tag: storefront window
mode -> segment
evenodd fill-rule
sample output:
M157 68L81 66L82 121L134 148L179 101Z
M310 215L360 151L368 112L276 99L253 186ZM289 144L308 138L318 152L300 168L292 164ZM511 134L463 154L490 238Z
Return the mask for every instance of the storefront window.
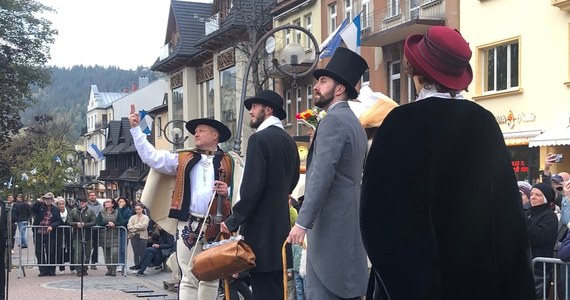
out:
M517 180L522 181L526 181L533 185L539 178L539 170L540 166L539 157L539 148L535 147L530 149L528 146L512 146L508 148L511 158L511 163Z

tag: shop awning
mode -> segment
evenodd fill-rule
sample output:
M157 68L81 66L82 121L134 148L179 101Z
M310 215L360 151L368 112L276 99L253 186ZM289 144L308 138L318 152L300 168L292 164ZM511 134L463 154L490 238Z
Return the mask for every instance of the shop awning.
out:
M542 131L538 130L532 130L528 131L523 131L511 132L503 133L505 143L508 147L509 146L528 145L531 139L536 137L542 133Z
M560 128L556 128L550 129L539 135L529 140L529 147L557 146L564 145L570 145L570 127L562 127Z

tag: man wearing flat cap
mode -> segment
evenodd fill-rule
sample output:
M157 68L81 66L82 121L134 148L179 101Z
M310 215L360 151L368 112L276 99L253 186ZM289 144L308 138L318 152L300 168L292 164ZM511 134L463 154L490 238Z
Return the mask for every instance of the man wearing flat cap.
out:
M218 291L218 280L208 282L200 281L192 274L191 256L201 252L204 244L212 241L219 233L219 224L213 223L215 218L210 218L208 209L213 198L215 203L220 195L223 200L223 213L222 220L229 216L231 204L229 190L233 174L233 162L231 156L221 150L218 144L227 141L231 136L231 132L228 127L216 120L207 118L196 119L186 122L186 128L194 137L194 149L181 151L174 153L164 150L156 150L148 141L139 126L140 118L132 104L129 119L133 139L138 153L142 161L151 167L151 174L157 172L171 177L175 176L174 189L170 191L171 199L164 199L160 196L148 197L150 191L161 189L162 182L151 180L149 175L141 200L149 210L154 220L171 234L178 236L176 248L177 261L182 272L182 276L179 286L179 299L193 299L208 300L215 299ZM203 220L206 220L206 227L202 228ZM177 221L174 225L173 220Z
M282 246L287 236L290 227L288 197L298 183L300 160L295 142L290 135L285 132L281 120L285 119L286 113L283 108L283 98L278 94L269 90L264 90L255 96L245 100L244 105L248 109L251 118L250 127L258 130L249 138L246 156L246 162L240 192L240 201L235 204L232 215L222 224L222 232L234 232L241 226L240 232L256 254L256 267L251 269L250 276L254 299L277 299L283 295L284 291L282 278L283 270L281 255ZM292 267L291 250L289 246L287 250L288 268Z
M365 295L368 273L366 256L359 229L359 199L364 160L367 150L367 136L359 121L346 102L350 99L356 99L358 95L355 86L368 66L365 60L357 54L346 48L338 48L325 68L313 71L313 76L318 80L314 87L315 105L327 111L327 115L319 122L307 159L307 171L304 200L295 225L290 232L288 240L295 244L301 243L307 231L307 248L306 293L308 299L352 299Z
M50 264L50 266L40 266L38 276L55 276L56 250L56 228L63 224L58 208L54 204L54 194L51 192L47 192L43 197L32 206L31 210L34 216L34 220L33 225L40 226L35 229L34 240L35 252L38 264Z

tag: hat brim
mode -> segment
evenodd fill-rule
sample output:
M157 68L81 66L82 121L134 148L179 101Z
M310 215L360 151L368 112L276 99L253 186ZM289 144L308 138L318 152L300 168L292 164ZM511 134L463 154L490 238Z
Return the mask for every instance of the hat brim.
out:
M274 116L275 116L281 120L285 119L286 118L286 114L285 110L281 107L279 107L272 102L266 99L257 97L251 97L253 98L249 98L244 101L244 105L248 111L251 109L253 103L258 103L269 106L272 108L274 112Z
M344 85L347 91L347 95L348 95L350 99L356 99L358 96L358 92L356 89L347 79L340 75L336 73L326 69L318 69L312 72L314 78L318 80L321 76L325 76L330 77Z
M404 44L404 52L407 60L420 74L428 77L432 80L448 88L455 90L462 90L467 88L472 81L473 77L473 72L469 63L464 72L459 76L448 75L431 66L421 55L419 51L418 46L424 35L420 34L414 34L407 37Z
M216 120L209 118L202 118L196 119L191 120L186 123L186 129L193 135L195 135L195 130L198 125L206 125L211 127L217 130L219 134L219 142L221 143L225 142L230 139L231 135L230 129L222 123Z

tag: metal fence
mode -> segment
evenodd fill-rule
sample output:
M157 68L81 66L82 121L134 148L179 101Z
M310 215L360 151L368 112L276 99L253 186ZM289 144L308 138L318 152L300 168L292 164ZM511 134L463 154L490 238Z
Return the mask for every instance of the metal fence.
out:
M569 280L568 280L570 272L570 262L566 263L556 258L537 257L532 260L535 277L535 286L538 286L542 290L538 296L537 294L537 299L570 299ZM545 277L541 274L547 275ZM540 295L543 298L539 298Z
M110 228L99 226L95 226L88 228L73 228L69 226L60 226L49 231L48 226L41 226L31 225L23 227L20 233L25 232L28 243L28 248L18 248L18 278L25 275L25 268L37 267L41 270L45 267L73 267L78 271L82 267L87 268L91 266L120 266L125 267L127 259L127 231L125 227L121 227ZM97 257L97 262L91 262L92 250L96 244L99 251L102 251L104 259L102 260ZM119 259L120 253L124 253L123 258ZM123 276L126 276L126 272L123 272ZM124 252L119 250L124 248Z

